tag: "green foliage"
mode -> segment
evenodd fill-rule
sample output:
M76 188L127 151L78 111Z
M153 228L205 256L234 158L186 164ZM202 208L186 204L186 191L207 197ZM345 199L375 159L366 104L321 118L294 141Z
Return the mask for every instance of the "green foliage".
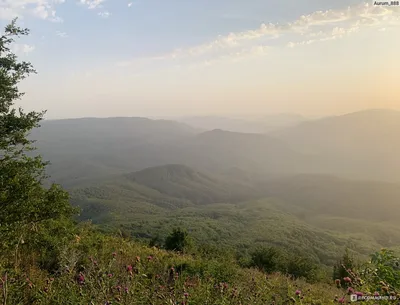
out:
M0 232L1 248L11 247L16 249L16 260L19 247L38 233L48 221L70 216L75 211L69 203L69 194L53 183L48 189L43 187L45 166L48 164L39 156L32 156L33 142L27 138L29 132L34 128L39 126L45 112L33 112L25 113L21 108L17 111L14 107L15 101L23 96L17 87L22 80L35 71L29 62L18 62L17 56L11 52L10 47L16 37L27 35L30 31L17 27L15 19L5 29L4 33L0 38Z
M309 281L312 282L316 281L318 278L318 267L314 262L307 258L299 256L292 256L288 259L287 264L287 274L295 278L304 278Z
M364 272L364 276L368 277L368 282L372 285L377 289L382 286L383 281L387 286L400 291L400 259L396 256L394 252L383 248L380 252L376 252L371 256L371 260L369 265L365 266Z
M368 304L376 304L378 300L380 304L393 304L394 301L400 299L400 278L399 257L395 255L395 253L386 249L382 249L382 250L373 254L370 261L358 267L357 266L352 269L346 269L345 278L343 278L345 285L341 285L341 278L336 279L336 284L340 287L344 288L340 298L338 300L343 303L349 300L349 295L358 295L358 300L362 300Z
M175 251L181 252L185 252L190 249L192 245L192 241L188 234L188 232L179 228L175 228L172 233L168 236L167 237L165 241L165 249Z
M251 257L249 266L256 267L264 272L269 273L280 272L294 278L303 278L311 282L317 279L318 266L309 259L283 250L275 247L260 247L251 253Z
M157 235L152 238L151 239L149 242L149 246L151 247L155 247L160 248L164 246L164 242L160 236L158 235Z
M260 247L254 251L251 255L251 266L254 266L267 273L277 272L278 271L282 271L284 268L286 258L285 253L278 249L273 247Z
M342 287L346 287L350 284L344 280L345 278L350 276L350 272L355 269L355 264L354 259L350 253L348 248L347 248L343 256L337 263L334 267L333 270L333 279L335 280L339 279L340 280L340 284Z

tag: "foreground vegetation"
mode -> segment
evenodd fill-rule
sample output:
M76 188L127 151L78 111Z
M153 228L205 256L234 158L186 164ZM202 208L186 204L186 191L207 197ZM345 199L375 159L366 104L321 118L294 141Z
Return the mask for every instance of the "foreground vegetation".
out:
M44 113L16 111L13 102L23 95L17 90L19 82L34 71L28 62L19 63L9 47L16 35L26 35L29 31L18 28L14 20L0 38L0 267L0 305L51 304L138 304L226 305L231 304L341 304L349 302L350 295L355 294L359 297L377 298L382 297L380 304L393 304L393 299L400 298L400 275L399 260L393 252L384 249L372 256L369 262L357 264L348 251L334 268L332 277L312 261L294 252L272 247L257 247L245 256L227 250L222 246L215 247L205 244L196 244L185 230L175 229L164 239L151 240L151 245L144 244L127 237L107 235L99 232L90 224L73 222L71 217L77 212L69 203L69 194L57 185L44 186L46 164L40 156L32 157L28 152L32 151L32 143L26 137L30 130L38 125ZM375 304L375 300L366 303Z
M62 243L56 242L59 237L42 236L46 241L41 248L33 249L28 244L20 248L23 259L17 261L10 251L6 257L2 251L0 270L1 277L0 288L0 304L139 304L211 304L340 304L347 303L353 293L371 298L380 296L389 300L380 300L378 304L394 304L390 299L400 298L400 272L397 258L390 251L384 250L375 254L370 262L359 265L347 255L338 264L333 278L316 282L280 272L273 271L279 256L271 255L271 249L254 253L251 262L253 266L244 267L230 255L198 249L187 254L183 251L167 251L115 236L108 236L96 232L91 225L72 226ZM376 304L370 301L365 304Z

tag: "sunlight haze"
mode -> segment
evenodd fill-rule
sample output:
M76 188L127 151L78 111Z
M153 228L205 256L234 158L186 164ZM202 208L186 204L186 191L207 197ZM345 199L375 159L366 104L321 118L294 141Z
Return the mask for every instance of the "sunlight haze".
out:
M340 114L373 108L400 109L398 82L400 78L400 34L400 7L373 6L373 2L345 1L296 1L280 2L255 0L247 1L229 0L192 2L174 1L97 1L5 0L0 3L0 24L5 25L12 17L19 16L22 25L31 28L31 35L15 45L15 51L23 59L31 61L40 74L24 82L22 87L27 94L23 101L24 109L48 109L47 118L130 116L216 115L248 115L292 112L307 115L323 115Z

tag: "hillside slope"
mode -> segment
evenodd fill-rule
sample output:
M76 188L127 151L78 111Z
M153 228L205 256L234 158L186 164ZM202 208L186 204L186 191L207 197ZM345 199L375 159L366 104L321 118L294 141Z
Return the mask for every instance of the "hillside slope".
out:
M331 264L343 249L347 247L365 255L379 247L394 247L400 244L400 227L397 220L400 216L400 210L397 204L400 200L400 187L396 184L346 180L328 176L314 175L303 175L270 180L266 182L252 177L242 183L228 176L225 181L221 176L214 176L186 166L175 164L151 168L114 178L109 181L86 188L76 189L72 192L72 202L83 207L82 220L90 219L109 229L121 227L138 237L151 238L164 233L176 226L182 226L188 228L197 240L245 250L260 244L273 244L307 253L317 261ZM245 172L234 168L228 174L240 173L243 177Z

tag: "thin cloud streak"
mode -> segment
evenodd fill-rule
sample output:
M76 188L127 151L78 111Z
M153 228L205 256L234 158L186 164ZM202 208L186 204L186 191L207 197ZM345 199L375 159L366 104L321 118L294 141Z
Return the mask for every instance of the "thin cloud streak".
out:
M281 43L281 46L287 46L292 47L299 45L311 44L316 42L332 40L356 33L363 27L374 26L379 25L385 22L399 23L399 9L391 7L374 6L368 3L362 4L340 10L317 11L307 15L302 16L295 21L284 24L275 23L261 24L259 28L235 33L231 33L225 36L218 36L214 41L188 48L175 49L174 51L162 55L143 58L138 58L117 63L117 66L124 67L139 63L164 60L168 61L191 61L196 60L200 62L212 62L218 59L234 58L236 54L241 52L253 56L254 52L244 51L252 48L263 47L267 47L264 40L274 40L280 38L287 38L286 42ZM295 39L285 36L292 36L307 37L307 40L302 39L298 42L293 42Z

